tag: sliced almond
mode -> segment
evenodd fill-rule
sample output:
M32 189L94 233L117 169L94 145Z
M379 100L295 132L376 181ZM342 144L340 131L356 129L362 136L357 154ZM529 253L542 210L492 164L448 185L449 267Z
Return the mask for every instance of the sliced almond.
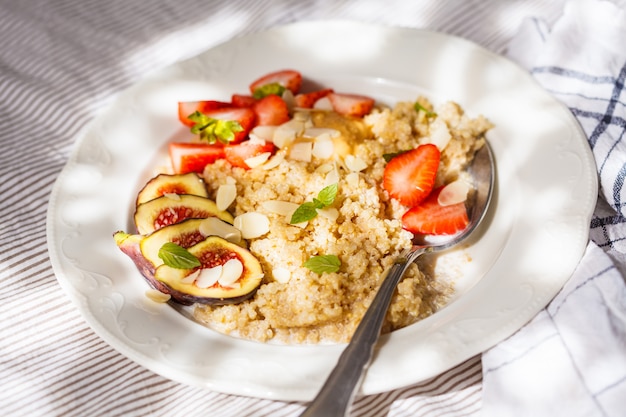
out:
M175 193L166 193L162 195L169 199L176 201L180 201L181 199L180 195Z
M290 159L307 162L310 162L312 157L312 150L313 142L298 142L293 144L290 151L289 156Z
M275 280L278 282L283 284L288 282L291 278L291 273L288 269L281 267L277 267L272 270L272 274Z
M331 128L317 127L309 127L304 130L303 135L305 137L314 138L318 138L322 136L329 136L330 138L334 138L340 136L340 131Z
M246 165L251 168L255 168L263 164L268 160L271 155L271 152L265 152L250 158L245 159L244 161Z
M273 141L273 139L277 126L263 125L265 126L257 126L252 129L250 133L250 140L261 140L269 142Z
M437 118L430 124L429 129L429 138L426 143L432 143L437 146L439 150L443 150L447 145L452 137L446 124L443 120Z
M360 177L358 172L352 172L348 174L347 174L345 178L347 183L351 186L356 188L359 184Z
M248 239L256 238L262 236L268 232L270 224L268 217L261 213L255 212L248 212L235 217L233 225L240 230L243 238Z
M295 211L299 205L295 203L278 200L269 200L261 203L261 206L268 211L279 215L286 216L291 216Z
M340 179L340 176L339 171L336 165L334 165L332 169L328 172L325 178L324 185L327 186L333 184L338 183Z
M212 286L220 280L223 273L223 265L217 265L217 266L210 268L201 269L198 277L195 281L195 285L200 288L208 288Z
M336 221L339 216L339 212L336 208L330 207L326 208L316 210L321 217L324 217L332 221Z
M319 99L314 103L313 108L319 110L325 110L329 111L334 109L333 108L331 101L327 98L329 97L323 97Z
M198 269L185 277L181 279L181 282L185 284L193 284L198 277L200 273L200 269Z
M295 98L293 92L286 88L282 95L282 98L286 104L288 109L289 113L293 113L293 111L296 106Z
M153 301L157 303L164 303L168 302L171 298L171 296L172 295L163 293L155 289L148 289L145 293L146 297Z
M217 210L223 211L227 209L232 203L235 199L237 194L237 190L235 184L224 184L219 186L216 195L216 200Z
M218 282L222 286L226 287L230 286L239 280L243 272L243 266L242 262L238 259L233 258L229 260L222 265L221 275Z
M464 181L460 180L456 180L446 185L440 192L438 196L438 201L439 205L444 206L452 205L464 202L467 198L468 192L469 194L470 186Z
M274 168L278 166L284 161L285 157L285 153L283 150L282 152L278 152L273 156L264 164L260 167L265 170L269 170Z
M204 237L213 236L217 236L236 244L241 244L242 238L240 230L216 217L209 217L200 222L199 231Z
M354 172L359 172L367 168L367 164L359 157L352 155L346 155L344 159L345 164L349 171Z
M334 153L334 143L329 134L323 134L316 138L313 144L312 151L312 155L318 158L323 159L327 159L331 157Z

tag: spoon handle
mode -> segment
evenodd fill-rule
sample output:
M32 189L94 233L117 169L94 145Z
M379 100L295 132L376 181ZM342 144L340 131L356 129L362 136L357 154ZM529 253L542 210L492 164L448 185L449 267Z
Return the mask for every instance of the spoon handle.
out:
M364 372L370 361L393 294L397 285L408 267L425 250L419 249L410 253L407 259L396 263L392 266L356 330L351 340L342 353L335 367L317 395L300 417L314 417L345 416L362 378Z

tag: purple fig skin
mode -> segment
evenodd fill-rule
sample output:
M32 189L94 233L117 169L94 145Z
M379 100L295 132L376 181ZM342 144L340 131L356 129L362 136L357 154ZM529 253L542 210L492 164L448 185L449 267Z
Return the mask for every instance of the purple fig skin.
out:
M140 242L144 237L140 235L134 235L119 231L114 234L114 238L118 248L132 260L139 271L151 287L165 294L170 294L174 300L176 298L171 294L170 287L155 279L154 274L155 276L156 267L142 255L140 248ZM181 302L181 304L188 305L193 303Z

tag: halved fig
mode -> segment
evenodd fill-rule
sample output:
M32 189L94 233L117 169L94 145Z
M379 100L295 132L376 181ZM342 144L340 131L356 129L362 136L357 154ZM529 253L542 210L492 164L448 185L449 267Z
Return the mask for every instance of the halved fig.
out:
M258 288L264 275L261 264L251 252L237 245L217 236L211 236L187 250L201 261L202 267L194 269L177 269L164 264L156 269L155 278L167 287L167 291L175 301L187 305L194 303L209 304L216 305L237 303L246 300L254 294Z
M186 174L160 174L150 179L138 193L136 201L136 206L167 194L184 194L195 195L208 198L208 193L203 179L195 173L190 173Z
M219 236L233 243L241 244L241 233L232 225L216 217L211 217L204 219L188 219L181 222L163 227L159 229L142 239L140 243L140 247L141 253L146 260L156 267L164 263L158 255L159 251L164 244L170 242L175 243L184 248L188 248L204 240L209 236Z
M177 223L190 218L200 218L217 217L227 222L232 224L233 218L231 214L226 211L218 210L215 202L207 198L193 195L170 195L168 194L138 205L134 215L134 219L138 234L147 235L165 226Z
M168 288L162 283L154 279L156 267L153 263L146 259L141 252L140 245L144 237L140 235L125 233L127 232L119 231L113 234L115 242L119 249L129 257L134 263L142 275L152 287L162 292L167 293Z

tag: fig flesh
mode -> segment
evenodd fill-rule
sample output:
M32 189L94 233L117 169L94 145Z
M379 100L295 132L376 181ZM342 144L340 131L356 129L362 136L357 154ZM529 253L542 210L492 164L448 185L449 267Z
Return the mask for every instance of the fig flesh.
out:
M195 195L208 198L208 193L203 179L195 173L189 173L187 174L159 174L148 181L139 192L136 199L136 205L138 205L162 196L170 194L184 194Z
M210 236L201 242L188 248L189 252L198 258L202 264L201 268L191 269L182 269L174 268L164 264L157 268L154 275L155 279L167 287L166 293L170 294L173 300L186 305L196 303L217 305L237 303L250 298L256 291L261 283L264 274L260 262L252 253L238 245L217 236ZM222 281L219 275L222 269L231 271L234 264L237 275L233 277L223 277L226 281ZM215 275L213 283L207 286L205 278L209 275Z
M168 194L138 205L136 208L134 216L135 225L139 234L143 235L147 235L163 227L180 222L187 219L194 218L200 218L217 217L220 219L232 224L233 220L233 216L226 211L218 209L215 202L207 198L194 195L170 195Z
M141 253L146 260L156 268L163 263L162 259L158 256L159 251L164 244L170 242L174 243L184 248L188 248L204 240L209 236L218 236L237 244L241 244L241 233L231 225L218 218L211 217L204 219L188 219L181 222L163 227L159 229L142 239L139 244Z

